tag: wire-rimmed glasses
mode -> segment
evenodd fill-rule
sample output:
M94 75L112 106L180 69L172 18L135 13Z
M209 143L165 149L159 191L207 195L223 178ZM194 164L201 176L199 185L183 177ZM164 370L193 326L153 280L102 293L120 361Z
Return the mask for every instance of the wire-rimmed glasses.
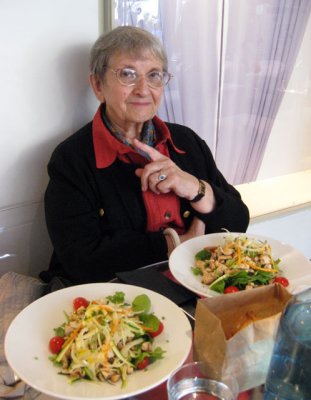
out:
M149 87L158 88L165 86L169 82L173 75L165 71L152 70L146 74L139 74L135 69L131 68L122 68L115 70L109 67L105 67L115 73L116 77L121 84L127 86L134 86L143 75Z

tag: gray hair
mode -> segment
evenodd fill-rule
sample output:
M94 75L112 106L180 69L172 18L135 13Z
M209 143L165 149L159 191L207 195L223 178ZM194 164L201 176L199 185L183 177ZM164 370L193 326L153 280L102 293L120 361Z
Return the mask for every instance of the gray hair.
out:
M100 36L93 45L90 54L90 64L89 62L90 73L102 78L103 78L105 71L105 67L109 66L109 61L112 55L122 52L135 56L140 55L146 50L150 51L153 55L161 61L163 66L163 70L167 71L168 66L167 55L161 43L158 38L147 31L143 29L131 26L120 26L107 33Z

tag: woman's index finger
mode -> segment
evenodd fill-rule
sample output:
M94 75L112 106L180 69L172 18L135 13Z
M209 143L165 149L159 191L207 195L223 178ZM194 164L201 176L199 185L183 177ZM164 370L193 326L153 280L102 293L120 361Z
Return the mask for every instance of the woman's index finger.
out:
M162 159L164 156L158 151L152 147L146 144L141 142L137 139L134 139L133 143L136 148L144 152L149 156L152 161L156 161Z

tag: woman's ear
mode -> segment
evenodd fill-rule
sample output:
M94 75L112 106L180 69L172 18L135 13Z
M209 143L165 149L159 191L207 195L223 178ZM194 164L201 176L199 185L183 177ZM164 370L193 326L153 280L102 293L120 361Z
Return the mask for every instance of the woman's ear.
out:
M105 99L104 95L104 91L103 84L102 80L98 78L98 76L92 74L89 78L90 84L92 88L95 95L100 102L101 103L103 103Z

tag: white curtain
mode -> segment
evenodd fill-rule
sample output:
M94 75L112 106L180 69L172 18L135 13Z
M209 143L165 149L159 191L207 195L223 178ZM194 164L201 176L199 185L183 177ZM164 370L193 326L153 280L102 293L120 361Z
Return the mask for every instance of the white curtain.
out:
M237 184L255 180L260 166L272 126L292 71L310 13L311 0L150 0L142 2L119 0L123 8L123 17L118 16L118 23L142 26L160 37L168 53L170 70L174 77L166 89L163 103L158 113L162 119L187 125L197 132L207 142L213 153L218 166L230 183Z
M220 117L215 158L219 167L230 181L236 184L256 180L270 133L291 74L293 70L301 42L310 13L311 0L271 0L267 1L251 0L232 0L225 2L225 10L223 64L221 87Z
M187 125L206 140L214 154L216 150L216 139L219 104L220 58L220 41L222 26L222 2L217 0L210 0L184 1L176 0L164 1L160 0L160 19L162 27L162 39L169 56L169 65L174 77L165 94L165 101L160 111L160 116L167 120Z

